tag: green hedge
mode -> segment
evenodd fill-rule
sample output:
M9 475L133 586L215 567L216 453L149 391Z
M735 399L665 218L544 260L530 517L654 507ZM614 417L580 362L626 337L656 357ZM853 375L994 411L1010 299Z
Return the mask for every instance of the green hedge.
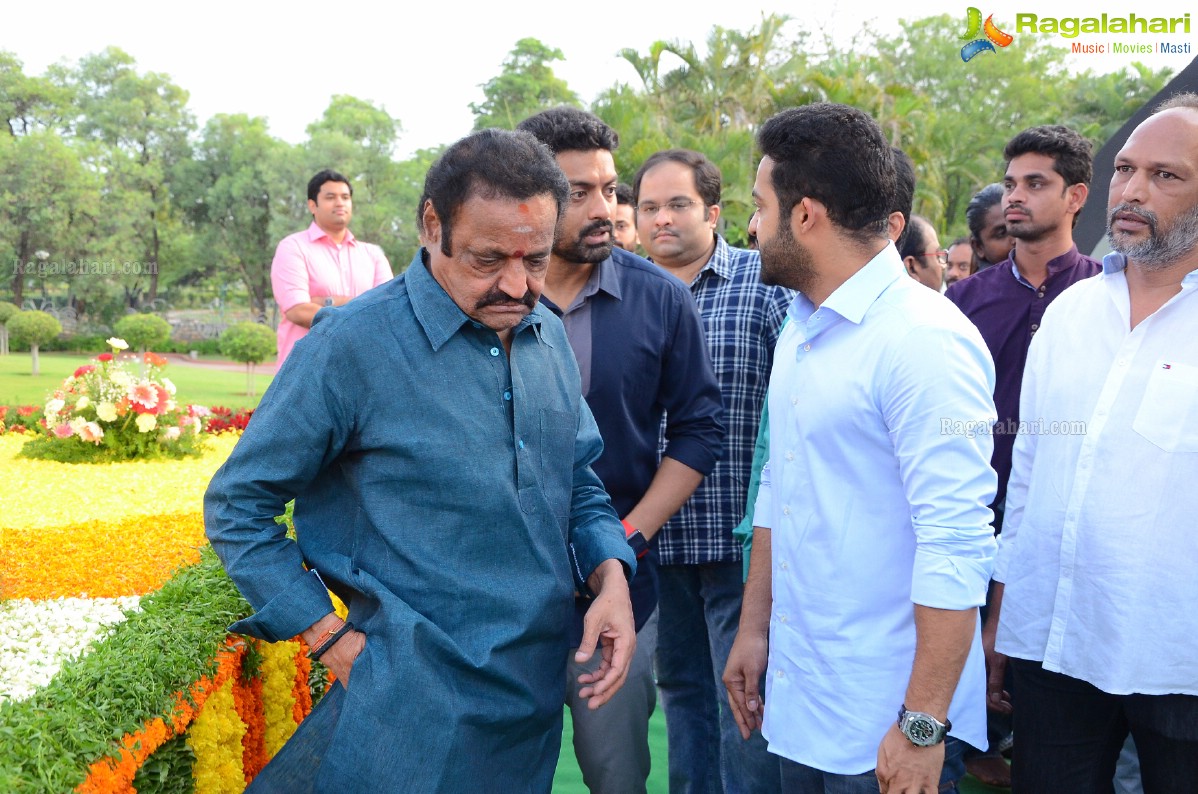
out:
M113 751L124 734L138 731L155 716L169 717L175 691L187 691L193 682L216 671L215 655L227 635L227 625L249 614L250 608L228 578L210 546L202 549L200 563L182 569L158 591L141 599L141 610L133 613L87 654L64 665L51 682L27 700L0 705L0 791L10 794L64 794L82 782L90 764ZM168 765L186 761L188 751L170 743L148 760L144 781Z

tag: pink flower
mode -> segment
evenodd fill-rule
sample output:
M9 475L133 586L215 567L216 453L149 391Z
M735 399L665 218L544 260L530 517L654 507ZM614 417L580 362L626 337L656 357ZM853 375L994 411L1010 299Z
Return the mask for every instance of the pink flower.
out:
M73 377L80 378L91 372L95 370L95 365L84 365L76 369L74 373Z
M139 413L152 413L159 402L159 388L152 383L144 382L133 385L128 395L133 408Z
M73 431L70 425L66 423L58 424L54 429L53 432L58 438L63 439L70 437L72 435Z

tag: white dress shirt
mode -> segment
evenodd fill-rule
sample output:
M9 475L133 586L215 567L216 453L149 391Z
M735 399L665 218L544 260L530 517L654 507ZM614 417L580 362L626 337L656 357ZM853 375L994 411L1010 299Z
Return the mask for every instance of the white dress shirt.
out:
M755 508L755 525L772 528L772 608L764 728L772 753L835 774L857 774L875 768L879 743L897 717L910 678L916 643L913 604L961 611L984 603L995 550L989 505L996 490L996 475L991 467L994 367L981 334L950 301L909 277L891 244L833 293L818 310L803 294L796 298L777 346L769 393L770 453ZM986 747L984 664L977 627L969 657L949 711L953 735L979 747Z
M1198 693L1198 270L1184 277L1181 292L1131 330L1129 296L1123 255L1111 254L1103 261L1103 274L1070 287L1049 308L1028 352L1020 410L1023 428L1017 438L995 579L1006 583L996 647L1004 654L1043 663L1045 668L1083 680L1111 694Z

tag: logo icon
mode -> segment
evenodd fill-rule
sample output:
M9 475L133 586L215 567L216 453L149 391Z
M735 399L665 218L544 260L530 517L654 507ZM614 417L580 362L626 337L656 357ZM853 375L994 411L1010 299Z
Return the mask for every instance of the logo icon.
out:
M983 52L996 52L995 45L1004 49L1014 41L1012 36L1000 30L994 23L992 14L986 18L983 26L981 11L975 7L967 7L967 30L961 38L967 42L961 49L962 60L966 62Z

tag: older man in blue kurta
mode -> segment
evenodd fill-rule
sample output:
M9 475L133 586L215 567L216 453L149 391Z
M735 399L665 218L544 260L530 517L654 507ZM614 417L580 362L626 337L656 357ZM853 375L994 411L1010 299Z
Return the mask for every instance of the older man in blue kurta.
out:
M422 249L404 275L343 307L323 311L283 367L238 446L211 484L204 504L208 533L229 572L257 612L232 629L272 641L303 634L340 680L253 785L261 791L549 791L560 745L568 635L575 590L594 595L582 648L587 658L602 641L606 663L579 681L595 708L621 685L635 641L626 579L635 565L618 519L590 466L603 448L562 325L551 313L535 310L567 185L552 158L530 135L491 130L462 139L429 172L421 205ZM287 539L270 518L295 496L296 543ZM325 587L338 594L350 608L345 626L334 614Z

